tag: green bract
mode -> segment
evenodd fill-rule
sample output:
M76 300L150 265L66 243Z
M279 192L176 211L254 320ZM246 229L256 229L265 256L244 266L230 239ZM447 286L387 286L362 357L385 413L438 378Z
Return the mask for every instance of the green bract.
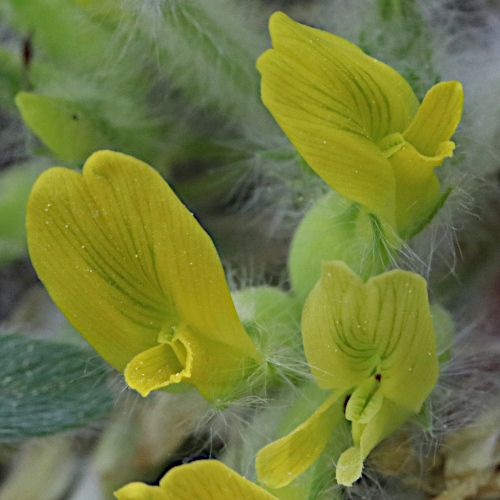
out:
M209 401L226 396L261 359L238 318L226 283L223 269L212 241L158 173L146 164L129 156L109 151L100 151L92 155L85 164L82 175L72 170L56 167L44 172L35 183L27 207L28 247L34 267L53 299L69 320L107 361L124 373L127 384L145 396L151 391L181 382L193 384Z
M366 213L362 206L351 201L331 190L308 211L296 230L291 245L288 263L293 290L298 299L303 303L321 275L321 262L327 260L341 260L364 279L384 271L392 254L397 251L398 246L392 245L383 233L381 226L373 215Z
M324 262L321 278L307 299L302 315L302 331L305 353L312 373L319 387L334 391L309 419L289 434L262 449L257 456L257 468L260 480L274 488L285 486L311 465L324 449L337 422L345 416L352 424L353 446L342 454L337 465L337 481L349 486L361 476L364 460L373 447L403 424L410 415L418 412L437 381L438 369L435 340L428 300L425 280L416 274L400 270L391 271L370 279L365 283L341 261Z

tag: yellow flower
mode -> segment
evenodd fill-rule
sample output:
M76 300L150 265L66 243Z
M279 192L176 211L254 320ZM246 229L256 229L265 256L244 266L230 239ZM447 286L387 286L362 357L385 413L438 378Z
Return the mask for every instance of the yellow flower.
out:
M145 396L151 391L181 382L192 384L210 401L229 394L247 371L260 363L261 358L238 318L226 283L223 268L211 239L156 171L137 159L112 151L99 151L90 157L83 168L83 175L68 169L57 167L44 172L35 183L27 207L28 246L33 265L54 301L66 316L105 360L124 373L127 384Z
M118 500L248 500L278 500L273 495L239 475L217 460L201 460L172 468L161 480L159 486L149 486L143 483L130 483L114 493Z
M289 434L263 448L257 456L257 469L260 481L273 488L284 487L309 467L324 450L337 423L345 416L352 424L353 446L342 454L337 464L337 482L349 486L361 476L364 459L377 444L403 424L410 415L418 412L437 381L438 369L435 340L428 300L425 280L416 274L400 270L394 270L372 278L365 283L341 261L323 263L322 277L310 294L304 307L302 319L302 330L305 353L312 373L319 387L334 391L311 417Z
M270 18L270 32L274 48L265 52L258 60L257 66L262 75L262 100L302 156L323 180L342 195L356 202L388 224L402 236L412 235L439 207L441 197L439 183L433 169L451 155L455 144L449 141L460 120L463 103L463 92L460 82L442 82L431 88L420 105L409 84L392 68L368 56L353 44L332 34L296 23L278 11Z

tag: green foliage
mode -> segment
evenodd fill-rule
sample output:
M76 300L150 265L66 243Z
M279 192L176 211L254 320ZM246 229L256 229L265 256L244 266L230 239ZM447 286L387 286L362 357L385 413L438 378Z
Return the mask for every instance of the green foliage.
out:
M331 426L332 438L317 439L316 461L295 480L272 495L289 500L323 500L345 496L334 478L340 455L348 450L339 469L356 466L356 472L337 476L345 486L360 477L364 459L375 444L397 429L413 411L412 421L432 432L431 406L418 400L418 408L392 408L393 400L380 391L381 380L404 381L414 369L405 362L435 359L433 331L425 347L401 358L399 373L375 369L362 381L347 381L339 399L322 409L327 393L316 385L323 375L338 379L337 351L348 352L356 362L370 361L364 324L375 321L381 344L393 344L392 352L423 339L408 328L427 310L428 302L411 312L412 297L393 286L368 295L366 281L395 265L404 241L423 230L446 201L450 190L440 196L427 215L396 236L389 223L357 198L348 199L329 189L287 140L262 103L255 60L269 45L265 25L267 14L252 16L249 3L224 0L0 0L0 14L13 29L19 51L0 48L0 107L19 114L37 138L32 155L53 155L75 169L93 152L103 148L127 153L148 162L171 180L175 192L201 220L225 224L220 208L263 207L280 222L270 225L288 243L290 228L311 204L293 238L288 263L291 291L274 286L244 287L231 294L241 325L221 328L222 301L216 298L217 286L200 246L193 244L195 219L185 210L190 225L183 226L175 209L155 206L154 199L167 199L155 184L127 199L122 193L133 193L140 177L131 176L113 185L117 197L104 193L101 200L112 201L107 212L96 205L96 197L81 198L81 185L66 200L80 200L82 205L60 211L86 220L81 224L50 218L58 207L49 198L32 211L39 217L27 232L45 232L44 256L61 282L48 287L51 297L71 298L86 332L102 343L95 319L111 331L106 315L119 312L127 320L138 317L125 328L118 321L103 350L113 357L122 348L126 382L144 395L171 379L192 378L217 415L195 431L201 434L210 427L211 447L220 422L230 416L222 434L222 461L255 480L254 462L259 448L305 424L322 432L338 416L342 422ZM106 384L106 367L94 353L67 345L0 333L0 442L9 442L83 426L106 415L114 405ZM420 99L437 78L430 34L415 0L377 0L368 7L376 18L368 31L360 33L363 46L369 54L392 65L404 75ZM34 177L46 166L41 160L39 171L29 165L14 166L0 174L0 266L26 252L25 205ZM360 289L336 301L326 294L312 315L309 295L323 286L319 281L323 261L342 261L359 277ZM327 166L344 154L367 198L378 190L372 181L381 178L380 170L369 180L356 167L371 162L351 159L360 150L341 141L329 150L321 139L320 150ZM436 305L431 307L440 363L450 359L455 332L450 313ZM303 128L307 140L320 137L302 112L313 92L292 87L276 91L279 103L295 95L300 113L284 113ZM226 330L231 342L239 330L255 344L258 361L247 370L235 357L232 344L215 345ZM148 329L152 344L138 348L133 373L125 343L136 335L138 344L146 341L137 325ZM401 383L400 399L415 400L415 391L433 388L421 378L414 385ZM268 238L273 258L286 254L285 244L266 232L267 220L257 229ZM222 381L231 372L238 373L219 398L213 389L214 372ZM203 329L185 323L212 319L197 346L193 340ZM378 111L367 101L366 123L377 125ZM32 61L22 61L22 41L33 43ZM309 460L306 435L297 455L297 463ZM93 223L99 239L78 240ZM319 337L312 358L307 353L308 335ZM314 321L326 311L324 320L300 331L308 314ZM98 273L88 257L97 255L107 273ZM47 177L47 189L63 192L56 179ZM331 367L316 362L326 352L331 352ZM328 262L330 276L341 277L337 263ZM180 429L166 411L166 420L175 435ZM275 284L285 265L278 269L267 282ZM171 392L192 388L181 381ZM387 95L389 101L399 93L397 84ZM167 310L175 319L174 326L162 316ZM118 294L125 290L131 299L127 305ZM408 300L398 309L392 305L403 296ZM427 297L426 282L422 279L422 296ZM344 307L338 316L327 311ZM359 74L350 82L358 89ZM323 95L331 96L330 80ZM316 65L327 73L328 63ZM156 292L164 302L156 305ZM348 112L342 118L355 122ZM72 169L67 179L78 177ZM313 66L314 57L303 58ZM165 283L158 269L165 269ZM330 109L320 102L318 110Z
M3 265L25 254L27 250L26 233L24 225L26 214L26 203L32 186L34 182L43 169L43 165L29 163L27 164L14 166L7 170L0 172L0 265Z
M60 343L32 339L18 335L0 336L0 441L11 441L50 434L73 428L84 426L106 415L113 408L113 400L106 386L106 365L91 351Z
M158 3L156 7L140 6L110 0L103 2L89 2L85 0L77 0L95 19L113 25L125 34L129 43L141 45L145 53L156 54L160 67L165 70L176 87L196 103L233 120L243 127L254 127L254 132L262 132L261 128L278 130L260 101L260 80L255 65L255 60L266 47L266 38L260 34L261 26L249 12L233 3L219 0L208 3L203 0L188 0ZM129 36L130 32L134 33L134 41Z
M389 64L399 71L410 84L418 97L422 99L428 89L439 80L439 76L434 65L433 56L434 50L430 32L420 12L420 4L412 0L378 0L377 4L380 21L376 30L362 31L360 38L360 44L365 51L375 57Z
M12 52L0 47L0 106L4 107L11 110L15 109L13 104L14 96L22 89L22 73L20 61Z
M21 61L22 45L18 40L19 53L5 50L0 54L0 61L5 63L0 71L0 81L6 81L6 90L0 93L0 104L13 108L13 97L17 94L16 102L27 125L43 141L50 151L61 159L79 165L91 152L104 147L127 152L150 162L164 171L168 170L170 161L192 136L184 130L188 137L179 140L180 130L172 111L175 106L150 102L155 76L153 60L143 57L138 47L130 46L125 50L113 30L89 17L80 7L67 0L42 0L12 2L0 0L0 13L17 31L20 38L29 40L31 57L26 61ZM177 141L169 141L174 134ZM36 151L39 155L48 151Z
M21 33L25 35L32 33L34 37L33 41L38 49L44 52L46 59L50 60L57 65L64 66L73 71L82 74L98 69L103 59L104 51L109 41L110 33L97 24L93 22L77 7L67 0L17 0L13 2L5 0L0 0L0 13Z

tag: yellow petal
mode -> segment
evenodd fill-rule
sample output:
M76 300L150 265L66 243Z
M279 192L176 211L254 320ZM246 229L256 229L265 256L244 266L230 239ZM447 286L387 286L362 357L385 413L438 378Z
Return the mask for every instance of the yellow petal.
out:
M292 61L299 71L294 75L289 73L298 83L309 82L314 93L309 98L317 102L318 107L328 107L331 112L329 121L340 128L367 137L376 142L391 133L404 130L409 124L418 108L418 101L412 89L405 79L392 68L364 53L360 48L344 39L327 32L294 22L282 12L276 12L270 17L269 27L274 50L268 51L266 57L279 57ZM265 71L261 71L263 78L267 78ZM261 60L257 64L260 71Z
M180 324L187 324L195 331L238 350L242 356L258 358L254 347L238 319L225 280L224 272L216 251L209 237L156 171L144 163L129 156L109 151L101 151L92 155L85 164L82 175L68 169L53 168L41 175L31 193L27 209L28 246L34 267L54 300L69 320L107 361L122 371L136 355L158 345L159 333Z
M343 392L335 392L319 407L311 417L287 435L271 443L259 451L256 460L256 465L259 481L272 488L280 488L287 485L303 472L308 469L323 451L337 422L343 417L343 402L342 398Z
M162 388L174 383L185 382L189 382L191 377L192 357L192 353L186 349L186 361L179 359L171 346L167 344L160 344L138 354L128 364L124 372L126 382L131 388L137 390L144 398L153 390Z
M262 99L291 141L309 164L329 185L343 195L361 204L390 224L394 224L395 182L391 167L375 144L390 133L404 130L409 124L418 107L418 101L407 82L393 69L363 53L358 47L334 35L296 23L280 12L271 15L270 28L274 49L266 52L259 58L257 66L262 75Z
M255 367L254 360L243 357L240 351L226 344L218 342L185 326L176 329L175 334L167 343L157 346L139 354L127 366L124 373L128 385L146 397L150 392L180 382L185 382L195 386L206 399L213 400L228 395L237 383L245 377L247 370Z
M143 483L135 482L127 485L114 492L114 495L117 500L169 500L168 495L163 490L156 486L150 486Z
M354 274L346 264L340 261L323 262L321 279L311 292L304 306L302 317L302 333L305 352L311 371L318 385L323 388L348 387L359 385L373 372L374 363L370 356L360 356L366 353L367 348L361 337L361 343L350 338L351 333L350 326L343 323L342 319L346 314L345 309L353 314L356 331L358 322L356 316L362 308L363 282L358 276ZM345 296L349 290L354 290L352 294L354 303L350 304L345 302ZM374 350L371 345L369 349Z
M239 475L217 460L201 460L189 464L174 468L160 481L160 485L167 493L167 500L190 500L194 499L205 500L237 499L254 500L271 500L276 498L260 487Z
M425 97L413 121L403 133L393 133L382 140L379 146L390 161L393 168L396 181L396 212L398 232L405 238L410 236L432 216L441 196L438 179L434 173L435 167L441 165L445 157L452 157L455 144L449 141L460 120L463 104L463 91L460 82L442 82L431 88Z
M380 358L381 390L385 396L408 410L417 413L437 381L439 370L436 351L436 344L428 298L426 281L417 274L400 270L395 270L372 278L366 284L367 294L364 318L367 335L372 338Z
M431 157L438 155L441 143L449 141L460 121L463 107L463 89L461 84L455 81L437 83L428 91L412 122L402 134L405 139L417 149L420 154Z
M361 452L359 446L355 446L344 451L337 462L336 471L336 478L338 483L347 486L352 486L353 483L360 478L362 474L364 458L361 456Z
M428 300L426 282L422 277L410 272L395 270L372 278L365 284L342 262L324 262L322 277L307 299L303 312L302 325L304 349L314 377L321 387L344 388L360 384L366 379L376 375L380 380L380 390L383 395L416 414L437 381L438 369L435 341Z
M440 187L438 179L434 172L435 167L441 164L446 156L451 156L454 148L454 143L450 142L441 143L443 147L437 156L429 157L421 155L410 143L404 141L404 146L389 159L393 167L396 180L396 221L398 232L404 239L410 236L419 228L423 226L428 219L434 215L434 207L438 204L441 197Z
M148 486L141 483L132 483L113 493L118 500L231 500L276 500L275 496L267 492L262 488L244 478L217 460L201 460L172 468L160 481L160 486Z
M336 473L337 482L346 486L350 486L361 477L363 466L363 462L370 452L376 445L395 431L408 419L410 413L406 410L384 398L381 409L369 423L363 427L359 441L355 441L355 445L347 450L340 456L337 464Z

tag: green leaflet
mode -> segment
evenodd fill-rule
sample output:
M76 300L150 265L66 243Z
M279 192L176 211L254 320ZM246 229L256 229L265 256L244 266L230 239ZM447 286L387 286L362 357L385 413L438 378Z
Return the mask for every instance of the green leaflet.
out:
M16 93L20 91L22 87L21 66L19 58L16 58L12 52L0 47L0 105L12 111L14 110L13 100Z
M44 168L44 165L28 163L23 165L17 165L0 172L0 266L24 255L27 251L26 233L24 225L26 214L26 204L30 190L37 177Z
M61 159L69 161L81 161L95 151L109 146L109 140L102 131L103 126L82 107L76 103L67 100L24 92L20 92L16 97L15 101L27 126Z
M77 427L84 426L102 417L113 409L113 401L106 384L107 367L103 361L91 351L73 346L49 341L35 340L19 335L0 336L0 442L10 441L50 434Z

